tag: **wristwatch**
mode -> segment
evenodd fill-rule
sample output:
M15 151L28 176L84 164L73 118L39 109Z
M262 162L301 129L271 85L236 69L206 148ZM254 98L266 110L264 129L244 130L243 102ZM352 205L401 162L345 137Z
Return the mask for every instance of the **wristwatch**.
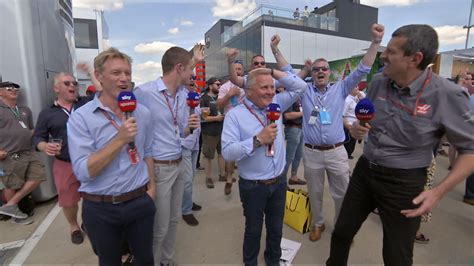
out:
M254 151L257 147L258 148L263 145L262 144L261 142L256 135L253 137L253 143Z

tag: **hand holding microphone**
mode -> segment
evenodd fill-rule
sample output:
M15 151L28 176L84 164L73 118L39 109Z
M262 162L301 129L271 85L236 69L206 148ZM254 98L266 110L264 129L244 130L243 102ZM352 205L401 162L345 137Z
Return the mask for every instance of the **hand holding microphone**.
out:
M138 154L134 141L134 139L137 134L137 127L135 118L131 117L132 113L137 107L137 102L134 94L130 91L122 91L118 97L118 105L120 109L124 114L125 119L122 126L117 130L119 130L118 137L123 139L130 144L128 144L128 151L130 159L132 164L136 164L140 161Z
M200 97L198 93L194 91L190 91L187 96L187 105L189 106L190 110L190 115L188 121L188 125L190 129L190 133L192 134L194 129L199 127L199 118L195 113L195 108L199 105L200 101Z
M367 123L374 118L375 114L375 108L372 102L368 98L364 98L358 102L355 108L355 114L360 123L354 123L350 129L350 133L354 138L358 139L362 139L369 130L371 125Z
M281 109L279 105L280 104L272 103L267 107L266 115L270 125L275 125L275 121L276 121L280 118L281 114ZM273 141L272 142L272 143L268 145L267 154L267 156L273 156L275 151L274 152L274 148ZM275 139L276 139L276 131L273 137L273 140Z

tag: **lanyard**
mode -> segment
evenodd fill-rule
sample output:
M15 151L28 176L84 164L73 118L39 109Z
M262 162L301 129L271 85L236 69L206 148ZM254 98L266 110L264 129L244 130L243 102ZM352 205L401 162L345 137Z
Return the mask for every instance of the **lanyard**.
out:
M9 108L17 120L21 121L21 118L19 110L17 105L15 105L15 108Z
M431 81L432 73L433 72L429 71L425 80L424 81L422 86L416 97L415 104L414 108L412 109L409 107L398 101L396 101L391 97L391 93L393 89L390 85L391 81L389 80L388 79L387 88L387 98L391 100L391 102L397 106L399 108L404 110L410 114L410 115L415 116L417 115L417 109L419 105L419 101L425 89L430 82Z
M243 102L246 107L249 111L260 123L264 128L265 126L265 124L264 123L256 113L249 107L245 101L245 99Z
M320 107L323 108L324 108L324 103L327 97L327 93L328 89L326 86L324 93L323 92L321 96L316 95L316 93L320 91L319 90L316 86L313 85L315 97L314 95L314 106L316 106L319 102Z
M115 120L113 120L109 113L102 109L101 110L101 111L103 114L110 122L118 131L120 127Z
M69 118L72 113L73 113L74 109L74 105L72 105L72 107L70 111L64 107L59 104L60 103L55 102L55 105L61 108L64 113L65 113Z
M174 126L177 127L178 125L178 112L177 108L175 108L175 112L173 115L173 111L167 96L165 92L166 91L162 91L164 97L167 103L168 107L173 119ZM177 97L179 96L175 96ZM177 102L177 98L176 99Z

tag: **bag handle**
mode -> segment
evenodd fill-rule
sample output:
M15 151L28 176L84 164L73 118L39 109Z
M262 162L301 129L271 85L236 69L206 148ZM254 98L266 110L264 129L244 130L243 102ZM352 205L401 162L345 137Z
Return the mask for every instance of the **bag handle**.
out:
M290 198L290 203L288 209L288 210L292 212L296 211L296 209L298 205L300 197L298 197L298 198L295 205L294 204L294 209L291 208L294 194L293 193L294 193L292 190L291 200Z

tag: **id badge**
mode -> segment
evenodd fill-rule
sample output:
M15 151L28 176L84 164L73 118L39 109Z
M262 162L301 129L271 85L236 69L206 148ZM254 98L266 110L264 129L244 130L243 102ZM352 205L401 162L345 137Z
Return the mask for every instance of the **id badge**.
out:
M176 137L179 141L180 138L180 135L178 126L175 126L175 131Z
M266 151L266 156L271 157L273 157L275 154L274 141L273 143L267 146Z
M132 164L133 165L138 164L140 160L137 149L136 147L132 149L132 148L129 147L128 150L129 157Z
M325 125L330 125L331 123L331 118L329 112L327 110L323 109L320 113L320 119L322 124Z
M318 117L319 115L319 108L317 108L317 105L313 111L312 111L309 119L308 122L309 125L315 125Z
M27 128L26 124L22 121L19 121L19 124L23 127L21 128L27 129Z

